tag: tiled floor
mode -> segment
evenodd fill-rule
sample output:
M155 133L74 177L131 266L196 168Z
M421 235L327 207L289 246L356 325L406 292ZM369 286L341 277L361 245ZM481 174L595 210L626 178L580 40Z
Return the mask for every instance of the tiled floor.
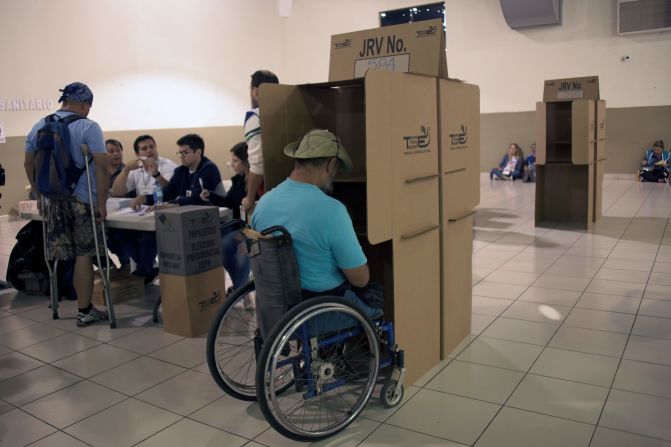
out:
M671 446L671 187L606 178L604 185L604 216L591 232L533 227L534 185L483 180L481 204L477 212L473 264L473 333L449 357L414 386L407 386L405 401L396 409L383 409L374 398L362 415L343 433L318 445L403 446ZM118 305L119 329L111 330L104 324L76 330L73 303L63 303L60 320L52 321L45 300L6 292L0 294L0 445L67 446L274 446L295 445L271 430L256 405L235 400L222 394L210 377L205 364L204 339L185 339L165 333L150 322L149 302ZM0 222L0 272L4 272L14 235L22 223Z

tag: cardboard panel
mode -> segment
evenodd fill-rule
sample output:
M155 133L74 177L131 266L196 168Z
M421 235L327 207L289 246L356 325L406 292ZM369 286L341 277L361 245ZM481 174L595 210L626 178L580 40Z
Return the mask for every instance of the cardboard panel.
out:
M446 225L442 226L443 234L442 240L441 323L441 359L443 359L470 333L471 327L472 299L472 264L474 211L456 219L448 219Z
M601 162L606 160L606 141L604 140L597 140L596 143L595 162Z
M447 67L445 53L445 38L442 29L442 20L437 19L334 35L331 38L329 73L329 81L336 81L364 77L368 71L377 70L395 72L407 72L447 78Z
M225 273L223 267L195 275L187 276L180 276L165 274L160 274L160 288L162 304L163 325L166 332L186 337L195 337L206 333L209 329L213 319L216 315L225 298Z
M581 99L600 99L599 94L599 85L598 76L590 76L588 77L568 78L552 80L546 80L544 84L543 101L550 102L571 101Z
M397 343L405 352L405 364L407 368L406 383L412 384L439 362L440 354L440 293L439 240L439 232L437 227L432 230L414 234L410 233L394 237L393 243L394 257L394 321Z
M572 151L571 155L573 164L586 164L594 162L593 142L595 141L596 124L595 119L595 102L591 100L577 100L572 102L572 120L571 147Z
M546 119L547 108L545 102L536 102L536 109L536 164L539 165L544 165L546 162Z
M157 210L155 214L155 222L160 272L177 275L192 275L222 266L221 243L219 224L219 211L217 207L188 205L190 206L176 207Z
M602 198L603 186L603 180L605 168L605 160L595 162L594 187L594 198L593 203L594 207L593 216L593 221L596 222L601 218L602 214L602 210L603 202Z
M117 304L128 300L144 298L145 287L143 278L131 275L127 276L118 275L110 277L109 286L109 294L113 304ZM101 279L99 275L95 275L94 285L92 295L92 303L97 306L106 306Z
M259 89L260 115L262 138L263 143L262 147L264 162L264 180L267 191L286 179L293 168L293 160L283 154L284 147L289 143L298 140L308 131L315 127L304 99L298 87L294 86L273 84L262 84Z
M480 149L480 92L477 86L460 82L448 80L438 80L439 105L440 142L441 162L443 173L464 169L475 173L479 171ZM475 185L479 185L476 175L476 181Z
M597 124L596 131L596 140L605 140L606 136L606 100L597 100L596 103L596 120Z
M442 175L441 195L440 206L445 219L452 219L459 218L470 212L478 205L480 198L479 172L475 170L461 170Z
M594 164L581 165L563 164L549 164L537 166L536 195L535 200L536 226L552 225L559 224L582 229L590 229L593 220L594 196Z

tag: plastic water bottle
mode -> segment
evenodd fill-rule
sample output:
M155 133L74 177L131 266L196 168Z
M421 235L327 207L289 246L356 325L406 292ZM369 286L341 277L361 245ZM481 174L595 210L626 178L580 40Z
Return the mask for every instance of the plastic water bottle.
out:
M162 189L159 183L157 182L154 187L153 194L154 206L159 206L163 204L163 196Z

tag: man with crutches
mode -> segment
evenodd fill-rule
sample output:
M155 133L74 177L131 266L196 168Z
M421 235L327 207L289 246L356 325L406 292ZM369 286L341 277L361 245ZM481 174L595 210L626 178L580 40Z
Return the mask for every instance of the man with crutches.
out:
M59 260L75 258L73 281L78 300L77 326L83 327L94 322L107 319L108 313L94 308L91 302L93 287L93 273L92 256L98 257L106 304L110 310L111 326L115 325L108 287L108 269L101 268L109 265L106 252L101 250L105 245L104 226L109 179L107 158L102 131L98 124L87 118L92 105L93 95L90 89L82 83L76 82L65 86L58 102L62 104L61 109L39 121L28 134L25 152L25 168L33 192L39 196L43 221L46 259L50 274L52 307L54 318L58 318L58 289L56 285L56 272Z

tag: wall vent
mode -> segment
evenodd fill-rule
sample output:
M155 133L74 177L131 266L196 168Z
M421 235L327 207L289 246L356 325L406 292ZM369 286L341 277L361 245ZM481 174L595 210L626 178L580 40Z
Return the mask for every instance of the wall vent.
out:
M671 31L671 0L618 0L618 34L622 35L640 33L650 33L667 31Z
M514 29L537 26L548 25L561 25L561 18L562 0L500 0L501 8L505 19L510 28Z

